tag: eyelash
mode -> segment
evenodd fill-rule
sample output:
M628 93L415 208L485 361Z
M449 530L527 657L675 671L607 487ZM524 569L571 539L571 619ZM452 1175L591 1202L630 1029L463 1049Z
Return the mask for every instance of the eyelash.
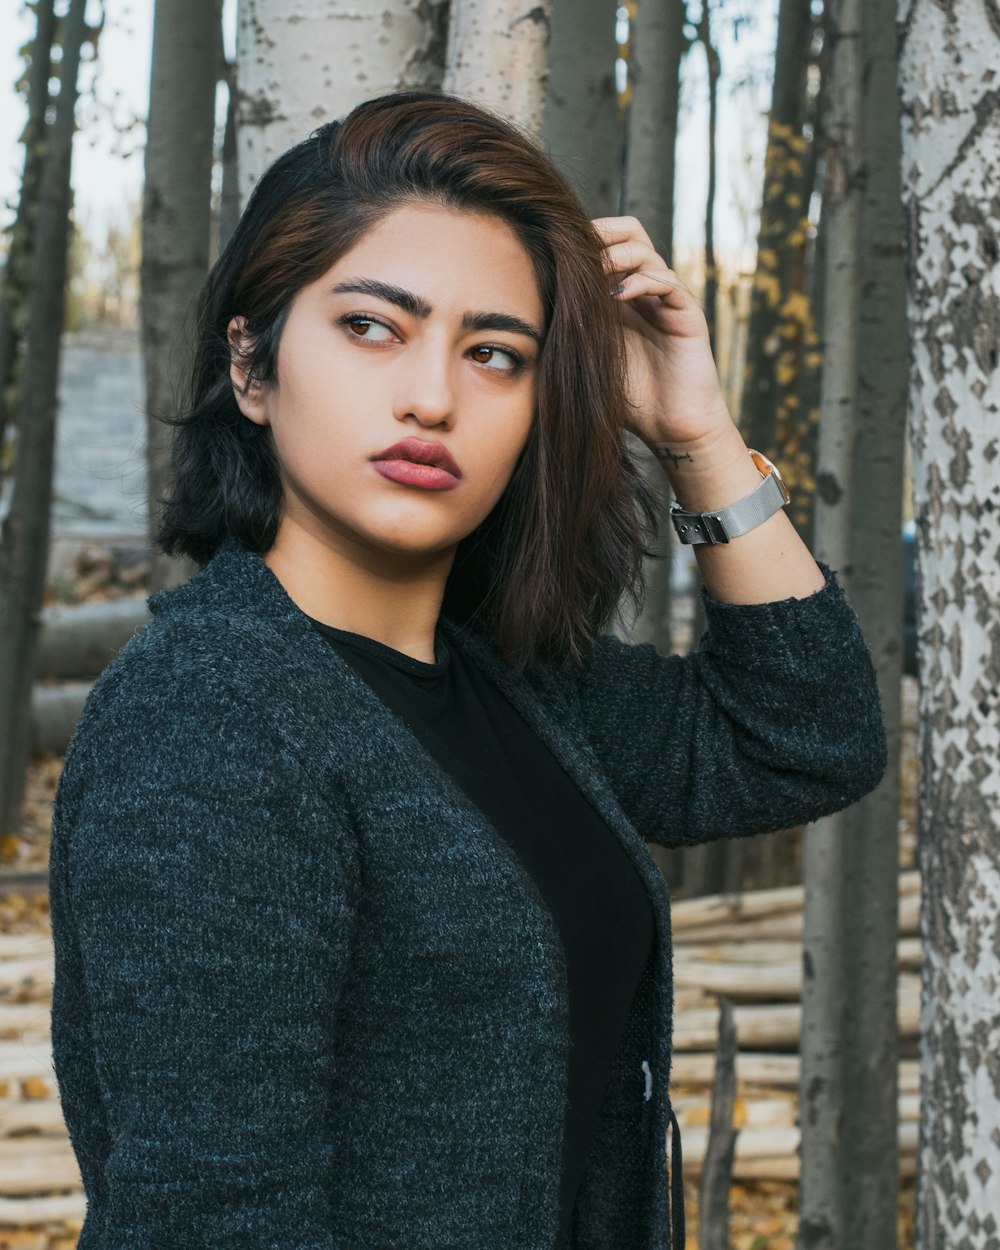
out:
M482 366L488 371L512 377L521 373L525 367L525 360L512 348L497 344L483 343L470 350L476 351L484 349L507 356L513 363L513 367L508 369L492 369L487 365ZM339 318L337 323L344 326L357 322L376 324L392 332L392 327L379 318L369 314L348 314ZM360 342L364 342L364 336L353 335Z

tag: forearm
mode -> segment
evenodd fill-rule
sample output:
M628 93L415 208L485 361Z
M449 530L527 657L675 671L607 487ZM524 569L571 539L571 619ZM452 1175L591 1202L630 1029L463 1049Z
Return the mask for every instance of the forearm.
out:
M693 547L707 591L719 601L746 604L770 602L790 598L804 598L823 588L825 579L808 547L801 541L784 509L780 510L750 531L724 544L698 544ZM676 499L688 511L714 511L740 500L761 483L761 476L747 452L747 446L728 414L710 434L688 444L674 440L657 440L649 444L666 473Z

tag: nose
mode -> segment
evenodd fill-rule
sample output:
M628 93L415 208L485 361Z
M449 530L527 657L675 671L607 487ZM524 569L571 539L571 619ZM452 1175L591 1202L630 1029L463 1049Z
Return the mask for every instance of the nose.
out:
M402 421L414 417L421 425L449 427L453 422L455 410L453 380L451 374L452 365L448 351L443 343L435 343L430 335L421 346L412 345L401 365L396 393L395 416Z

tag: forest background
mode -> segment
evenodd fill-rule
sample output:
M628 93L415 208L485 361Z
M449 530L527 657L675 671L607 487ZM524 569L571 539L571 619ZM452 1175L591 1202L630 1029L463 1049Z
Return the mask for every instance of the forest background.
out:
M706 308L722 384L747 440L777 461L793 489L792 518L815 552L838 569L873 648L890 737L890 767L883 785L854 808L811 827L672 853L652 847L672 890L678 944L674 1100L683 1127L691 1245L718 1248L991 1246L996 1238L1000 1163L1000 1029L1000 838L1000 473L1000 94L1000 10L971 0L712 0L386 3L371 8L394 33L365 49L343 25L348 9L258 0L105 0L6 0L10 106L0 111L0 188L7 205L0 330L0 925L0 1070L0 1245L71 1246L83 1195L58 1113L43 1011L52 986L43 865L61 754L93 678L146 617L145 595L194 571L149 549L149 501L162 491L166 443L144 412L173 406L191 298L265 161L307 131L318 111L336 117L364 96L403 85L440 85L484 98L541 133L595 215L634 212ZM669 652L694 646L701 632L696 571L666 526L644 613L620 632ZM132 532L109 537L96 510L56 489L63 468L83 465L74 481L112 483ZM127 441L98 463L86 453L116 415L102 409L114 360L134 379L113 404ZM304 66L302 29L337 86L326 94ZM103 386L90 426L78 414L90 386ZM663 474L647 465L666 507Z

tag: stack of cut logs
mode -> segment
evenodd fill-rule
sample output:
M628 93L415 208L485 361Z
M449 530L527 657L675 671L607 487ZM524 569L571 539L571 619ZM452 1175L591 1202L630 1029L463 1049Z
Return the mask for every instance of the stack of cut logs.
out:
M795 1179L798 1175L798 1127L799 1043L801 1015L803 892L800 886L730 895L701 897L672 905L675 1008L671 1084L673 1105L681 1128L684 1175L698 1175L705 1155L719 1013L717 995L731 1000L738 1041L734 1176L739 1179ZM920 1008L919 873L901 873L898 944L898 1007L900 1054L915 1053ZM915 1168L919 1099L918 1060L903 1058L899 1066L899 1147L901 1175L913 1175Z
M799 1078L798 1044L800 1020L802 889L790 888L681 901L672 908L676 1005L672 1075L673 1103L681 1126L685 1175L698 1175L704 1157L718 1018L716 994L732 1000L738 1037L735 1178L795 1179L798 1173L797 1091ZM53 971L52 942L44 934L0 935L0 1227L81 1222L85 1209L81 1178L63 1124L53 1068L49 1027ZM918 875L912 871L900 877L899 1014L901 1043L912 1043L917 1035L919 1007ZM916 1059L900 1063L900 1153L903 1173L914 1171L919 1096Z

